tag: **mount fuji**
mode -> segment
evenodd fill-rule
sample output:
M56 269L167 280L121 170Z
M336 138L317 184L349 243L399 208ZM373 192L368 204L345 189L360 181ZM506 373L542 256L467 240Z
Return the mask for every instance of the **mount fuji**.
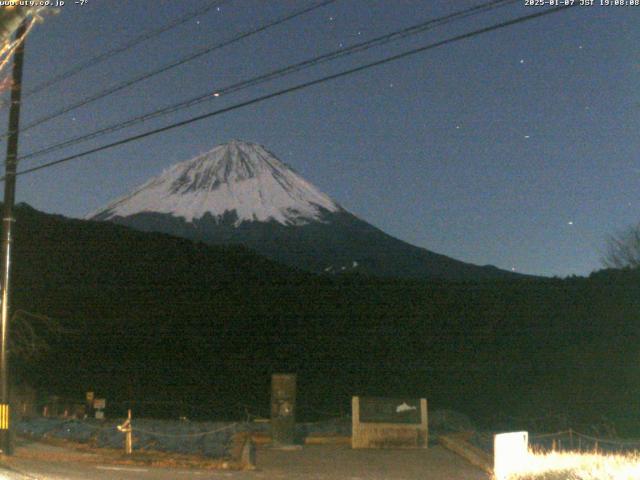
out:
M520 276L491 266L476 266L408 244L385 233L350 213L261 146L253 143L232 140L190 160L177 164L133 191L86 217L98 221L109 221L144 231L161 232L211 244L241 244L279 262L305 270L330 273L360 272L364 274L387 277L467 280L486 278L504 278Z

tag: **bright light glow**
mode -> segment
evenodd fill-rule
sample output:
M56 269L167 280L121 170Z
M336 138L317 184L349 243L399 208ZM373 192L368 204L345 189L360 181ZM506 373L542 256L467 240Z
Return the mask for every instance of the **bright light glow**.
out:
M636 480L640 478L640 453L635 453L611 455L605 455L593 453L565 452L559 452L541 453L529 452L526 462L518 466L518 471L507 476L507 480L531 480L556 479L589 480Z
M4 69L20 44L21 44L31 31L35 23L39 17L33 17L29 23L25 32L25 33L20 41L12 40L6 40L0 43L0 72Z
M508 480L513 473L521 471L523 464L526 464L528 456L528 432L524 431L494 435L494 473L496 480Z

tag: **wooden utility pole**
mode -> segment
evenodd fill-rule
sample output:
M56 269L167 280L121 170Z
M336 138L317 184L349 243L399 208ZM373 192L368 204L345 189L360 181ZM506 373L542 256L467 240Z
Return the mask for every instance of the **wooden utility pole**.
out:
M11 248L12 240L13 209L15 198L20 110L21 104L21 94L24 51L24 38L28 24L24 20L16 32L16 41L20 42L15 52L13 65L10 109L5 170L4 203L2 241L2 254L3 258L1 282L2 292L1 297L0 316L0 447L4 455L13 455L13 446L11 436L11 430L9 398L9 371L8 358L9 326Z

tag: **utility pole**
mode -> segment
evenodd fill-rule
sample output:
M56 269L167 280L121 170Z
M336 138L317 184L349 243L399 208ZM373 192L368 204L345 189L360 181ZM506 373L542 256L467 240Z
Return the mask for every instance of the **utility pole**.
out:
M24 37L28 24L24 20L16 32L16 41L20 42L15 52L12 76L11 101L9 119L6 162L5 167L4 208L2 226L2 253L3 257L1 282L2 286L0 328L0 448L5 455L13 455L13 448L11 434L9 396L9 367L8 363L9 321L10 277L11 255L13 213L15 198L19 126L21 99L22 76L24 53Z

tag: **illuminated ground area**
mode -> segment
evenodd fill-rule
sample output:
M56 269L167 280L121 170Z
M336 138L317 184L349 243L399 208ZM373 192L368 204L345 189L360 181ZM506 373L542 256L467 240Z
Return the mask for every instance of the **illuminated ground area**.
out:
M520 473L509 476L509 480L633 480L640 478L640 453L609 455L591 453L551 452L549 453L530 453L526 466L522 466Z
M353 450L347 446L308 446L293 451L257 448L257 469L245 471L213 470L178 468L160 468L143 465L129 465L115 464L99 450L79 453L68 448L51 446L35 442L26 442L17 449L16 454L4 463L13 470L3 470L0 462L0 479L6 478L24 480L37 479L102 480L170 480L193 478L208 480L234 479L239 480L422 480L489 480L489 475L474 467L460 457L438 446L427 449Z

